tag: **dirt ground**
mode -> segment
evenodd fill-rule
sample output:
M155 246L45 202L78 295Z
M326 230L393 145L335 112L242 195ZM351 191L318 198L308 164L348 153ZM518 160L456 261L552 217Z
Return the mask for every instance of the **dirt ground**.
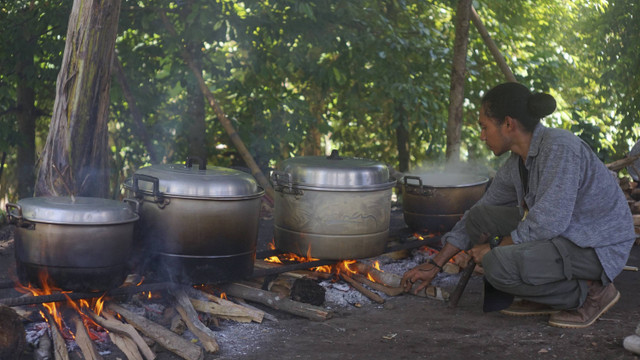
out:
M265 320L262 324L240 324L224 321L215 329L221 349L219 353L206 355L206 359L441 359L639 359L622 347L623 338L634 333L640 321L640 272L625 271L614 281L622 296L618 303L590 328L575 330L555 328L548 325L546 317L511 317L497 313L482 313L482 277L477 275L472 278L456 309L449 309L445 302L407 295L390 298L383 304L366 304L362 306L330 307L334 313L331 319L320 322L307 320L254 304L278 318L277 322ZM11 227L0 227L0 280L7 279L13 271L14 261ZM404 226L401 213L394 212L392 219L392 237L409 236L409 230ZM272 235L271 222L265 219L261 226L258 250L264 249ZM634 246L627 265L640 266L640 246ZM180 359L176 355L157 347L158 360ZM116 349L102 355L106 360L124 358ZM17 295L12 289L0 290L0 298ZM22 358L33 359L31 350Z

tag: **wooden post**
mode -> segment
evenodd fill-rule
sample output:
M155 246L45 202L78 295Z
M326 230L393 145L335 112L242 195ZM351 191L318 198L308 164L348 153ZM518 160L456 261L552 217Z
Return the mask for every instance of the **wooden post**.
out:
M512 72L494 41L491 38L487 30L484 26L482 22L473 5L471 5L471 19L484 41L488 47L499 67L509 82L517 82L516 78Z

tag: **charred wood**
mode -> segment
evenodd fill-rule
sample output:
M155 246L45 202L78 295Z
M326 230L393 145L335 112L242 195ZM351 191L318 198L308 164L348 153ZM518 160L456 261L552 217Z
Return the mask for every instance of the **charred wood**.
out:
M254 288L250 286L237 283L232 283L223 286L224 291L231 296L242 298L246 300L257 302L267 306L299 316L318 321L326 320L331 317L332 313L320 307L295 301L282 297L270 292Z

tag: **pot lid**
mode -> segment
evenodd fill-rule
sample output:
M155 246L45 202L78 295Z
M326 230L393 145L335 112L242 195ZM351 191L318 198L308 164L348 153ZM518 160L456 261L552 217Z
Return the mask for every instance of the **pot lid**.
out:
M60 197L51 196L47 197L35 197L22 199L18 201L15 209L11 210L11 216L21 217L25 220L44 223L78 225L106 225L126 223L136 221L139 217L127 203L109 199L89 197Z
M282 167L282 172L274 172L274 183L285 186L291 185L301 188L343 190L372 190L382 188L391 188L395 183L395 179L390 179L388 167L382 163L368 159L352 157L340 157L334 149L331 156L306 156L290 158L284 161Z
M147 195L155 192L154 187L157 187L161 195L172 197L205 198L240 198L261 196L264 192L258 185L254 177L250 174L242 171L229 168L213 166L207 167L202 165L193 167L189 158L185 164L160 164L142 168L136 171L132 179L128 180L124 186L131 189L135 188L133 182L137 181L139 190ZM154 181L158 183L156 186Z

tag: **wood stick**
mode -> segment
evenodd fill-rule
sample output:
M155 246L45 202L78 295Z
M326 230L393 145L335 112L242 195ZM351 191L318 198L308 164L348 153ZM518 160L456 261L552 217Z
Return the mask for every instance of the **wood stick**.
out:
M389 296L396 296L400 295L404 293L403 288L399 287L393 288L377 282L372 281L365 276L361 274L357 273L358 274L352 274L350 275L353 279L370 287L375 290L380 291L384 293Z
M229 295L260 303L278 310L284 311L295 315L318 321L326 320L332 316L332 313L320 307L295 301L281 297L268 291L258 289L245 285L237 283L231 283L223 286L224 291Z
M34 360L47 360L51 359L52 343L51 339L49 338L48 334L44 334L39 338L37 347L34 351Z
M349 266L354 269L363 274L368 274L372 276L376 282L380 283L392 288L399 288L401 283L402 277L395 274L385 272L378 270L371 266L361 262L357 262ZM420 283L415 283L409 293L421 297L426 297L438 300L445 301L449 299L450 294L441 288L430 285L425 288L424 290L414 294L415 290L419 287Z
M260 311L264 314L264 318L271 321L276 322L278 322L278 318L273 315L267 312L261 310L249 304L247 304L245 300L240 298L235 298L234 301L240 305L253 310Z
M101 360L102 356L98 352L86 329L82 320L78 315L72 316L72 321L74 324L76 329L75 336L75 340L79 347L85 360Z
M247 311L243 311L243 309L239 307L229 307L221 305L211 301L205 301L194 299L190 299L193 306L196 311L209 314L225 319L233 320L239 322L247 323L253 320Z
M185 287L187 294L190 298L195 309L202 312L207 312L213 315L219 316L224 318L224 316L232 316L249 317L251 321L261 323L266 314L262 311L253 307L249 307L245 305L240 305L233 302L213 295L206 292L195 289L191 287ZM204 310L209 308L203 306L203 310L199 310L194 302L198 297L203 297L222 308L226 309L227 313L215 314ZM212 305L212 307L217 307Z
M146 360L152 360L156 358L156 354L151 350L144 340L132 325L124 323L117 319L107 312L103 312L102 317L92 312L89 312L89 316L98 324L106 329L111 333L116 332L126 336L132 340Z
M128 360L143 360L143 358L139 351L137 346L132 339L125 335L120 334L116 332L109 332L109 336L111 341L123 352Z
M107 308L121 315L133 326L142 333L155 341L168 350L186 360L202 360L205 356L202 348L179 336L167 329L161 326L114 303L108 303Z
M54 360L69 360L69 356L65 341L56 324L53 318L46 309L43 309L42 312L45 316L49 325L51 332L53 344Z
M365 296L371 300L377 303L383 303L386 301L382 297L375 293L367 289L360 283L353 279L347 274L340 274L340 277Z
M206 332L201 329L201 326L196 325L196 323L201 323L197 318L197 313L196 315L196 319L193 318L193 314L188 313L188 312L184 307L178 304L174 307L178 312L185 323L188 329L197 337L205 350L210 353L214 353L219 351L219 346L217 342L214 337L210 335Z
M227 133L231 141L238 151L240 155L250 169L252 174L263 188L270 199L275 199L275 192L268 179L267 179L249 151L231 122L224 113L218 104L213 94L205 82L202 75L202 70L188 51L181 47L181 54L186 64L192 71L204 96L208 100L209 104L214 111L220 123ZM167 17L165 12L161 11L159 14L166 28L173 36L178 37L177 31Z
M505 60L500 51L498 47L492 39L489 34L487 30L482 22L473 5L471 5L471 11L470 16L473 23L477 29L494 58L500 69L503 73L509 82L518 82Z
M628 165L632 164L636 160L640 158L640 154L636 154L636 155L631 156L620 159L612 162L606 165L607 168L612 171L616 171L620 170Z
M300 278L309 277L323 279L327 279L331 278L334 274L329 273L307 270L294 270L280 273L280 275L288 276L294 278ZM254 268L263 269L268 269L279 268L283 266L281 264L264 261L265 260L256 259L254 263Z
M178 305L176 309L180 314L187 326L200 340L207 352L214 353L219 351L219 346L215 338L215 335L212 330L205 325L199 320L198 315L185 291L181 288L178 288L171 291L177 301Z

